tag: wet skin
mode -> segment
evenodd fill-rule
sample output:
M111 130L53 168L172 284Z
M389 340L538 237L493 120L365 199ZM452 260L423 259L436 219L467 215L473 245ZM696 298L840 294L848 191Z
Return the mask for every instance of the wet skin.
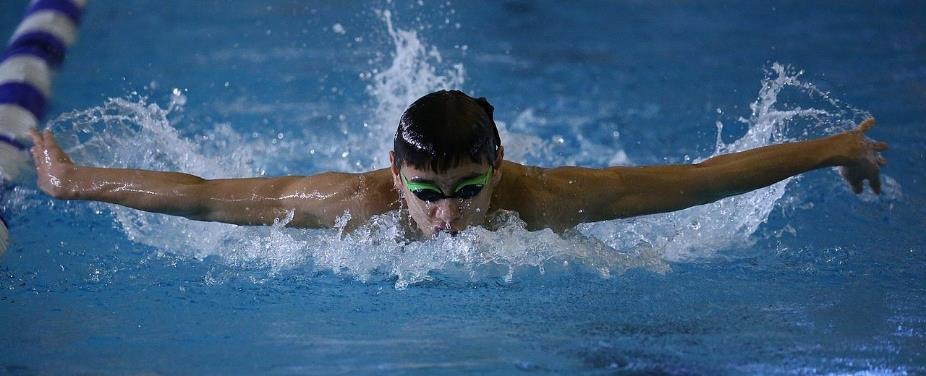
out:
M467 161L445 171L439 173L429 169L420 169L405 163L400 169L391 167L394 187L400 194L409 216L413 221L419 231L424 235L432 235L442 231L454 234L470 226L484 224L486 216L489 211L493 189L501 179L502 173L499 168L494 169L490 180L476 196L467 199L453 198L446 198L431 202L421 200L410 191L402 181L402 174L411 181L435 183L443 192L452 192L459 182L484 174L490 168L488 163L476 163ZM394 162L394 154L390 154L390 160Z
M516 211L529 230L548 229L560 232L582 223L672 211L707 203L767 186L792 176L824 167L838 167L854 192L861 193L867 180L873 192L880 193L880 170L888 161L879 153L887 149L887 144L869 139L864 135L874 126L874 119L868 119L852 130L819 139L766 146L741 152L719 155L696 164L593 168L567 166L551 168L527 166L503 160L503 148L499 148L491 178L479 194L468 199L446 198L430 203L419 199L404 186L400 173L413 180L434 182L444 192L451 192L460 181L486 173L489 164L466 161L441 173L403 165L361 173L328 172L310 176L290 176L266 178L204 179L184 173L77 166L58 145L50 131L32 133L38 187L55 198L109 202L145 211L181 216L191 219L249 225L268 225L291 212L293 218L287 226L316 228L334 226L345 213L350 213L349 229L363 224L373 216L404 208L420 234L427 236L440 232L456 233L470 226L484 225L487 215L498 210Z

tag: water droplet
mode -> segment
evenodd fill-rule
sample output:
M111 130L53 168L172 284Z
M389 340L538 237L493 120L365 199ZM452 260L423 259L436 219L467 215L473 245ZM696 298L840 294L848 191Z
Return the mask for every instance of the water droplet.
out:
M690 229L697 230L701 228L701 224L699 221L695 220L689 224Z

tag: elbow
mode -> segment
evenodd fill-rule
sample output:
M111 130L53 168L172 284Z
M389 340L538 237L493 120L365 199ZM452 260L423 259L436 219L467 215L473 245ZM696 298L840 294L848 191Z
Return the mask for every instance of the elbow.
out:
M175 188L172 193L174 200L169 200L174 202L173 214L185 217L189 219L204 221L215 221L216 213L218 210L215 200L213 196L216 190L209 180L199 178L192 180Z
M678 196L680 200L688 203L688 206L694 206L706 204L714 202L726 197L736 195L742 193L736 189L735 184L730 184L730 180L736 180L724 175L710 159L699 163L688 165L685 172L676 186Z

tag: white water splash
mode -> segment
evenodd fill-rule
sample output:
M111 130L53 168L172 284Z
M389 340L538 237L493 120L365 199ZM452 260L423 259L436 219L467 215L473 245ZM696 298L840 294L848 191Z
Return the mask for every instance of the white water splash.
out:
M392 279L399 288L440 277L478 281L497 277L512 282L521 270L589 270L604 276L638 266L661 273L668 269L667 261L691 260L712 255L716 250L746 244L785 193L789 179L770 187L714 203L669 214L584 225L562 236L546 231L528 232L515 213L499 213L489 229L471 227L455 237L444 235L425 241L406 241L398 212L384 214L348 234L342 226L322 231L285 228L293 213L266 227L249 227L193 221L107 205L117 224L129 239L156 249L161 253L201 259L215 255L229 265L244 268L267 268L271 276L280 271L305 267L348 275L363 281ZM182 111L186 98L177 90L166 110L141 98L111 99L99 107L64 115L51 124L76 161L90 165L180 171L208 177L260 176L267 155L287 153L290 147L244 138L226 125L218 125L206 135L182 135L168 118ZM368 155L387 155L398 117L412 101L433 90L461 87L465 74L461 63L440 74L436 66L444 64L438 51L422 42L415 32L394 27L389 11L380 13L394 45L393 58L387 69L371 71L368 92L374 102L370 131L342 139L333 147L353 150ZM835 108L845 108L777 63L765 80L749 119L742 119L749 127L745 135L727 145L719 135L715 154L737 151L791 139L788 130L807 131L806 127L793 127L797 120L809 118L829 132L847 127L853 121L838 111L776 107L781 91L790 88L823 98ZM526 110L509 124L500 120L502 136L509 141L511 159L544 156L552 164L564 164L587 158L583 153L595 153L611 163L626 164L630 159L621 151L582 139L583 147L562 158L548 152L556 143L531 134L529 124L547 121Z
M675 212L580 226L582 232L600 239L617 250L645 245L659 250L663 258L670 261L680 261L711 256L719 250L751 244L751 237L769 216L785 193L787 185L797 178L789 178L770 186L740 195L726 198L710 204L698 206ZM717 121L718 135L713 156L746 150L776 143L793 141L797 138L788 134L798 134L802 139L814 133L830 134L851 129L859 118L869 117L866 113L844 105L799 78L803 72L796 72L778 63L774 63L762 83L758 98L750 106L752 112L749 118L739 120L748 126L747 134L728 144L722 141L723 124ZM778 98L787 89L794 89L803 96L822 98L829 109L803 108L778 108Z
M546 166L572 165L579 166L585 165L600 166L629 165L633 164L622 148L612 145L607 145L601 140L593 140L585 137L578 127L587 124L592 119L585 119L565 118L552 120L536 114L532 108L528 108L517 115L510 125L504 120L496 119L499 133L505 147L505 159L524 164ZM552 124L561 124L564 129L563 133L572 135L576 146L566 146L562 137L544 138L537 135L537 128ZM576 151L563 153L563 149L571 149Z
M154 103L148 103L146 97L126 98L110 98L101 106L82 111L66 113L51 122L49 127L57 131L57 137L63 144L75 145L68 151L74 156L91 160L96 164L110 167L127 168L142 165L147 168L169 171L183 171L206 178L250 176L254 174L247 162L254 159L250 148L230 148L229 153L210 155L204 152L199 140L181 135L167 117L182 111L187 98L176 89L166 109ZM219 126L213 131L229 135L229 129ZM217 158L221 154L225 158Z
M378 13L384 22L393 43L392 60L390 65L384 69L373 69L369 74L373 81L367 86L368 95L376 102L371 122L375 128L366 135L365 143L371 140L389 140L380 144L374 155L387 155L392 147L392 141L400 116L411 103L428 93L444 89L460 89L464 83L465 70L463 64L451 64L449 69L439 72L439 67L444 65L443 59L437 48L426 45L418 36L416 31L397 28L393 25L391 11L385 10Z

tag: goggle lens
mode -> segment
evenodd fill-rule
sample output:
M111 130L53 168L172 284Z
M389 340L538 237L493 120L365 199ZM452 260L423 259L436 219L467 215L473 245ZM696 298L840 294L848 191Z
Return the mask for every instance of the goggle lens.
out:
M422 200L426 201L431 202L437 201L445 197L443 193L432 189L419 189L411 192L417 197Z
M476 196L480 193L484 186L483 184L470 184L461 187L455 192L455 196L462 199L468 199Z
M488 171L483 175L466 180L460 183L455 190L453 196L446 196L435 184L424 182L410 182L402 173L402 178L404 183L415 196L423 201L432 202L447 198L469 199L478 195L488 181L492 174L492 167L490 166Z

